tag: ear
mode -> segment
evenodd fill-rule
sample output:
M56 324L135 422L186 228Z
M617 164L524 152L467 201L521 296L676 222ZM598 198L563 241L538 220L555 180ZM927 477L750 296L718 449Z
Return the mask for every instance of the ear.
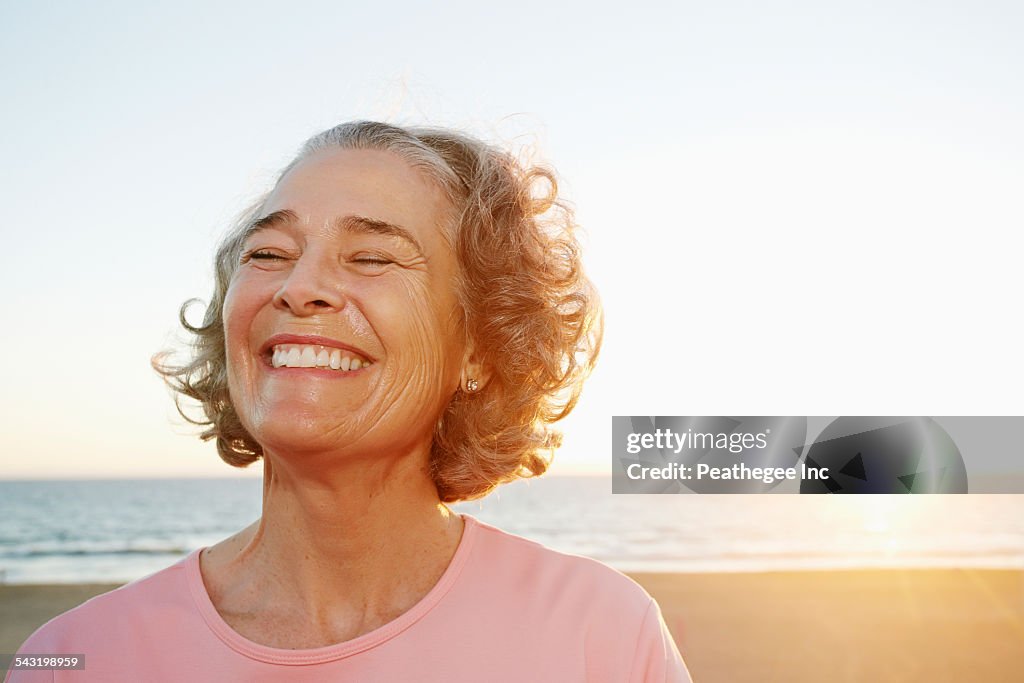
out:
M460 390L469 393L475 393L481 391L490 381L492 374L490 366L483 361L481 354L477 352L475 343L471 338L467 344L466 351L463 358L460 380ZM471 380L475 380L475 389L471 389Z

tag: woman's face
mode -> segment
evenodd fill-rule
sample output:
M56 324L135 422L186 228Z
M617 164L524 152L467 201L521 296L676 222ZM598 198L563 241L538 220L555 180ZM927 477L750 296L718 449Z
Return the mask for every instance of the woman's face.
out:
M238 268L229 287L223 311L230 396L244 427L268 452L292 454L327 452L369 457L405 453L418 446L429 446L435 422L459 385L465 345L455 291L456 259L442 232L450 207L441 190L393 152L337 149L315 153L292 169L278 184L244 243Z

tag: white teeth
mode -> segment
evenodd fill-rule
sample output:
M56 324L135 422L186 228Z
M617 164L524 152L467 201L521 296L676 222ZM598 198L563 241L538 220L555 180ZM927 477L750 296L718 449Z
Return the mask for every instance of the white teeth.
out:
M318 345L283 344L274 346L271 357L271 363L273 367L311 368L320 367L344 371L353 371L368 367L371 363L353 353L335 348Z

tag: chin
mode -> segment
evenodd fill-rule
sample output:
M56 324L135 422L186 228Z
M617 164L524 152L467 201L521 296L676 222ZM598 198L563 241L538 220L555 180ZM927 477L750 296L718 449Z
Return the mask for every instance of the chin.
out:
M253 431L257 441L267 449L277 452L295 452L325 450L337 447L339 434L344 434L346 430L340 428L337 420L325 420L321 411L314 414L296 410L287 415L276 416L273 420L265 420Z

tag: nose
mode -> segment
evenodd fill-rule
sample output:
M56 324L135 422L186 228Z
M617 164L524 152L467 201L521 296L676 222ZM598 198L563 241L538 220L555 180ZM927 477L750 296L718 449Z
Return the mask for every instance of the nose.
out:
M319 255L314 252L308 251L301 255L284 282L274 296L273 302L275 307L289 311L297 316L307 316L326 312L339 311L344 308L348 300L341 270L326 254Z

